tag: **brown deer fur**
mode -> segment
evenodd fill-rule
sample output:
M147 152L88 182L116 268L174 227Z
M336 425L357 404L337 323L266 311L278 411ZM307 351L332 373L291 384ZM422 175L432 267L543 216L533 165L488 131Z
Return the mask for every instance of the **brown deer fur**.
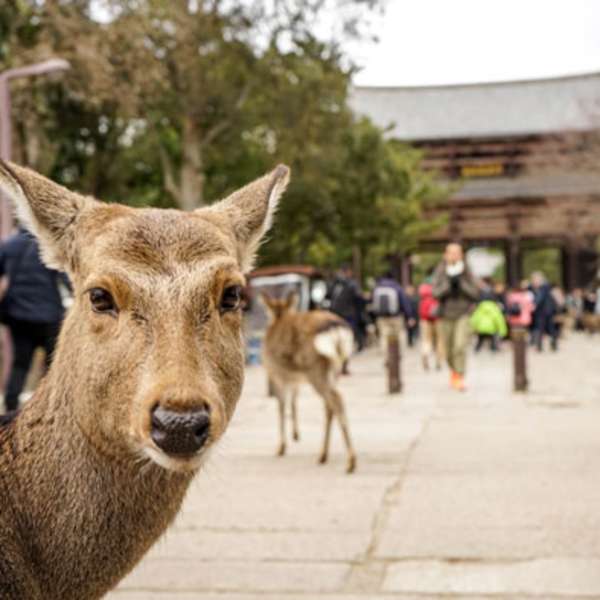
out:
M101 598L133 567L175 518L190 482L211 447L224 433L240 394L244 374L240 310L219 310L223 289L241 283L288 179L288 169L282 166L216 205L187 214L176 210L141 209L105 204L69 191L27 169L3 162L0 166L0 188L14 200L20 218L38 237L46 262L69 273L74 289L74 303L64 322L52 366L30 402L14 420L0 429L0 597L4 600L89 600ZM210 428L206 445L193 458L167 456L150 438L151 410L159 403L182 413L202 406L210 408ZM89 289L99 286L112 294L119 311L112 315L92 311Z
M344 363L349 359L353 346L352 333L343 320L333 313L326 311L296 312L296 296L292 294L285 299L278 299L263 295L262 299L269 312L271 321L265 336L264 347L264 361L278 400L280 432L280 443L277 454L284 455L286 450L285 421L286 404L289 399L291 406L294 432L294 439L298 439L296 400L298 383L308 381L323 400L325 411L325 425L323 446L319 459L320 464L327 462L332 421L335 416L339 423L348 454L347 472L354 472L356 460L350 437L343 399L337 389L336 382Z

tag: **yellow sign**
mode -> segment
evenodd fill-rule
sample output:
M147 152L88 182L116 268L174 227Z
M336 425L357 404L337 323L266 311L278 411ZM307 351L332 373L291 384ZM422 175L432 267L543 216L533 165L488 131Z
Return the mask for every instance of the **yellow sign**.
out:
M470 165L466 165L461 168L461 177L492 177L502 175L504 171L504 165L496 163L498 164Z

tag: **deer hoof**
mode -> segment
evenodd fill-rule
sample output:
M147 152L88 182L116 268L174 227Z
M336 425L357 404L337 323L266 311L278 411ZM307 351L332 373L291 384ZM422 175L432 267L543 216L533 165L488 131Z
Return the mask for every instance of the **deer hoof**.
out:
M285 444L281 444L278 449L276 456L284 456L286 451L286 447Z
M347 472L349 474L354 472L356 468L356 458L357 457L353 456L349 458L346 470L346 474Z
M326 453L322 453L319 457L318 462L320 464L324 464L326 463L328 459L328 455Z
M294 432L293 435L293 440L297 442L298 441L300 440L300 436L298 432Z

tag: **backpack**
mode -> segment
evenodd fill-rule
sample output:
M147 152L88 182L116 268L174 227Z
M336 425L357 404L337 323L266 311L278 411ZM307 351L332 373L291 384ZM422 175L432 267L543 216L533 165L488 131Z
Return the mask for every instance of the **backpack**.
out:
M439 302L432 294L432 285L429 283L423 283L419 288L419 295L420 299L419 304L419 318L425 321L436 321L440 316L440 306Z
M420 301L419 308L419 315L421 319L428 321L433 321L437 319L440 315L439 304L438 300L431 296L426 296Z
M397 290L388 286L377 286L373 293L372 307L375 314L380 317L388 317L400 315L400 304Z
M356 312L355 297L355 292L350 282L346 280L340 279L335 281L331 289L330 296L330 310L340 316L347 317L353 316Z

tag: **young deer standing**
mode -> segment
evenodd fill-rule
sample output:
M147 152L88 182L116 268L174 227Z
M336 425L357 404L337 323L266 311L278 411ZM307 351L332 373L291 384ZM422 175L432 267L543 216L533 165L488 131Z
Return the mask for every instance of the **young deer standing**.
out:
M332 421L334 416L338 419L348 454L347 473L354 472L356 459L351 442L343 400L336 388L337 379L345 363L352 354L354 342L351 330L341 318L327 311L296 312L296 294L291 294L285 299L276 299L263 295L262 299L269 312L271 321L265 336L264 347L264 362L270 378L274 385L279 407L280 439L278 455L284 455L286 448L285 423L285 411L288 398L291 402L294 433L294 439L298 438L296 402L297 387L302 380L307 380L324 401L325 413L325 425L323 447L319 459L320 464L327 462Z
M0 597L4 600L94 600L100 598L126 575L175 518L190 482L208 452L225 431L241 392L244 364L241 335L240 293L260 240L269 226L275 206L287 183L289 172L283 165L214 206L187 213L174 210L141 209L105 204L69 191L31 171L15 165L0 163L0 189L15 201L20 219L39 237L44 259L51 266L68 271L74 288L74 304L63 325L52 366L30 402L14 420L0 430Z

